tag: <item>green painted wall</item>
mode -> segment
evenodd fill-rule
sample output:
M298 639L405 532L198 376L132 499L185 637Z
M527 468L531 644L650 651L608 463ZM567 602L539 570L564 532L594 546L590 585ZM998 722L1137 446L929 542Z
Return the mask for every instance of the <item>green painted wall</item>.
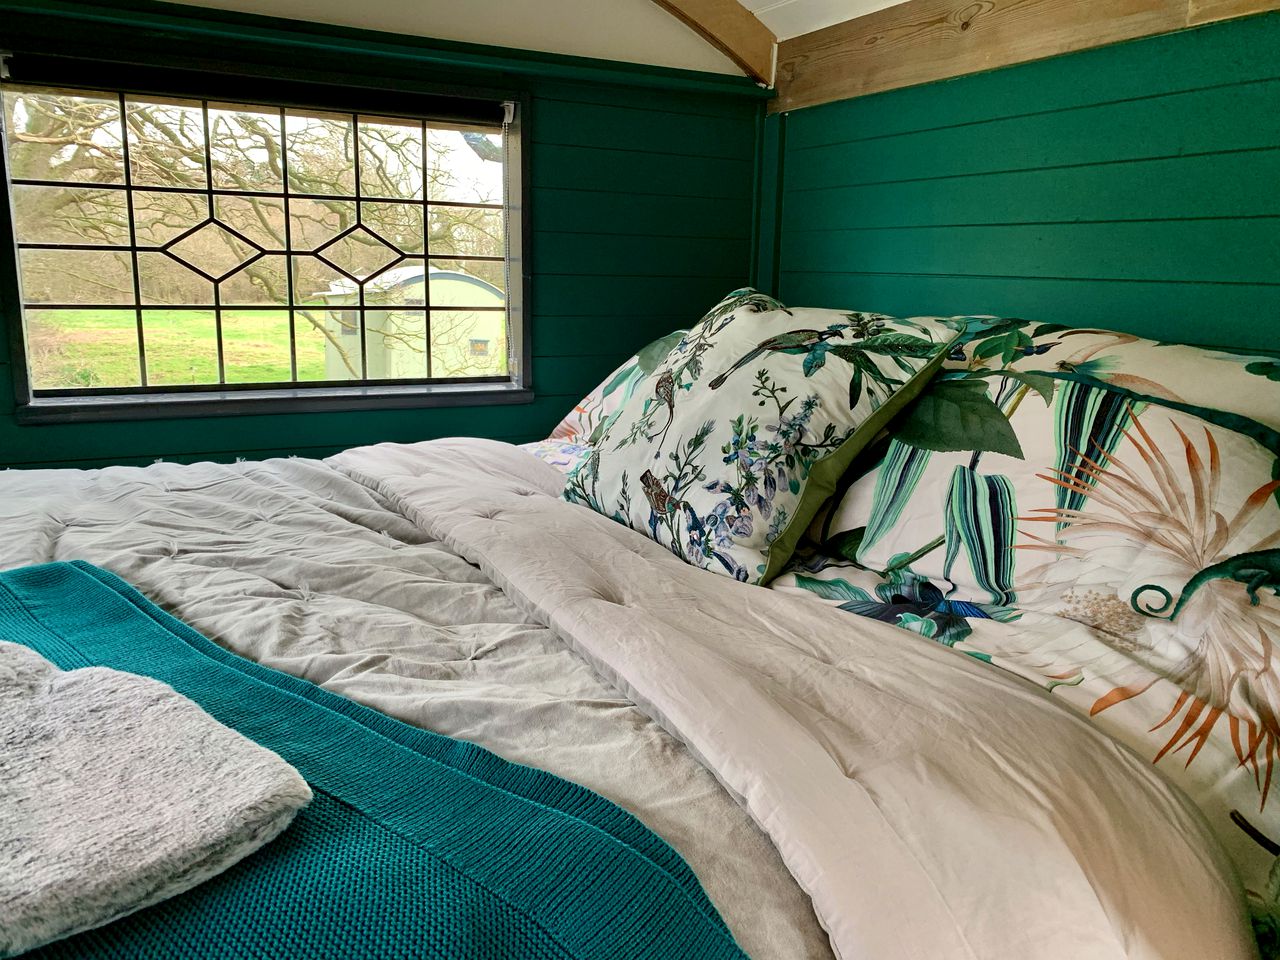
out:
M781 168L780 189L763 197L760 282L776 289L785 302L910 314L1001 314L1076 325L1102 326L1188 342L1280 348L1280 14L1269 14L957 79L813 108L770 119L764 142Z
M490 84L526 90L533 96L525 141L531 155L532 376L537 399L528 405L202 418L27 427L14 422L9 357L0 336L0 466L90 466L170 460L255 458L292 453L320 457L348 446L383 441L413 441L453 435L475 435L520 442L544 437L561 416L628 354L652 338L694 321L726 292L747 282L751 272L757 145L763 103L751 85L644 67L596 69L591 61L508 54ZM461 83L457 71L436 68L442 78Z

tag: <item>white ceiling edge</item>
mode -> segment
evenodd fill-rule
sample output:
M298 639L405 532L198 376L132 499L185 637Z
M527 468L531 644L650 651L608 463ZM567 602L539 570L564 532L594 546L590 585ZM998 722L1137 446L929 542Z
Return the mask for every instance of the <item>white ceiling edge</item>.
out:
M896 5L901 0L740 0L743 5L750 10L782 41Z
M182 4L423 37L741 76L744 71L698 34L650 0L378 0L170 0Z

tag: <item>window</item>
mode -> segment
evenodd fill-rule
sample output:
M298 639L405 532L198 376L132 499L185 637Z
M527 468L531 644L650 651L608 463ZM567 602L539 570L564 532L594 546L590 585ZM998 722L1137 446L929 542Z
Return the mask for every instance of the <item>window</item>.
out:
M9 195L30 395L34 399L207 391L360 388L518 383L520 275L510 267L518 257L521 224L511 216L513 105L491 104L491 122L437 120L426 114L378 113L376 92L364 111L5 82L1 86Z

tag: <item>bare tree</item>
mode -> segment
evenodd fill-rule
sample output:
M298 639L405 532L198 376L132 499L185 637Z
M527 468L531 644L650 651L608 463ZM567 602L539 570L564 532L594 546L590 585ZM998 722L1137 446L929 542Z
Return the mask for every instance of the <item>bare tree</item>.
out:
M341 275L311 253L358 223L364 225L324 253L355 277L367 277L404 256L417 258L429 253L471 257L500 257L504 249L501 212L480 206L422 206L422 199L491 203L501 202L500 176L489 183L466 178L452 153L470 149L491 160L496 146L488 137L427 128L415 121L362 117L358 125L347 115L211 104L206 115L200 103L152 98L127 98L123 115L115 96L9 88L4 97L13 178L65 183L59 188L26 187L15 190L15 220L21 242L102 244L102 252L23 251L26 296L46 302L111 304L133 302L132 282L120 254L109 247L130 242L130 203L137 245L163 245L211 216L232 229L205 228L172 247L174 255L218 278L264 250L271 251L222 281L224 304L301 305L294 315L325 339L353 378L360 375L360 359L343 343L341 314L323 309L323 294ZM156 306L212 302L212 282L161 253L139 255L139 281L145 303ZM422 338L393 329L382 332L408 350L424 351ZM501 262L478 262L472 272L500 282ZM103 187L129 182L132 193ZM356 160L363 199L357 205ZM205 194L207 187L235 194Z

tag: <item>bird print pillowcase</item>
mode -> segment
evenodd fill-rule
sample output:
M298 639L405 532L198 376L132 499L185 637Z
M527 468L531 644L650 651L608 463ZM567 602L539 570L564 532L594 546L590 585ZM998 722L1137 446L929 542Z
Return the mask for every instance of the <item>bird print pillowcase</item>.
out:
M564 441L585 446L598 436L607 421L630 395L637 383L652 371L687 331L680 329L652 341L618 367L586 396L558 423L545 442ZM541 452L530 451L541 457Z
M766 582L781 570L797 541L857 452L928 382L961 332L954 322L936 318L899 319L868 313L788 307L752 289L734 291L684 335L605 426L585 461L569 477L564 496L641 531L692 565L750 583Z

